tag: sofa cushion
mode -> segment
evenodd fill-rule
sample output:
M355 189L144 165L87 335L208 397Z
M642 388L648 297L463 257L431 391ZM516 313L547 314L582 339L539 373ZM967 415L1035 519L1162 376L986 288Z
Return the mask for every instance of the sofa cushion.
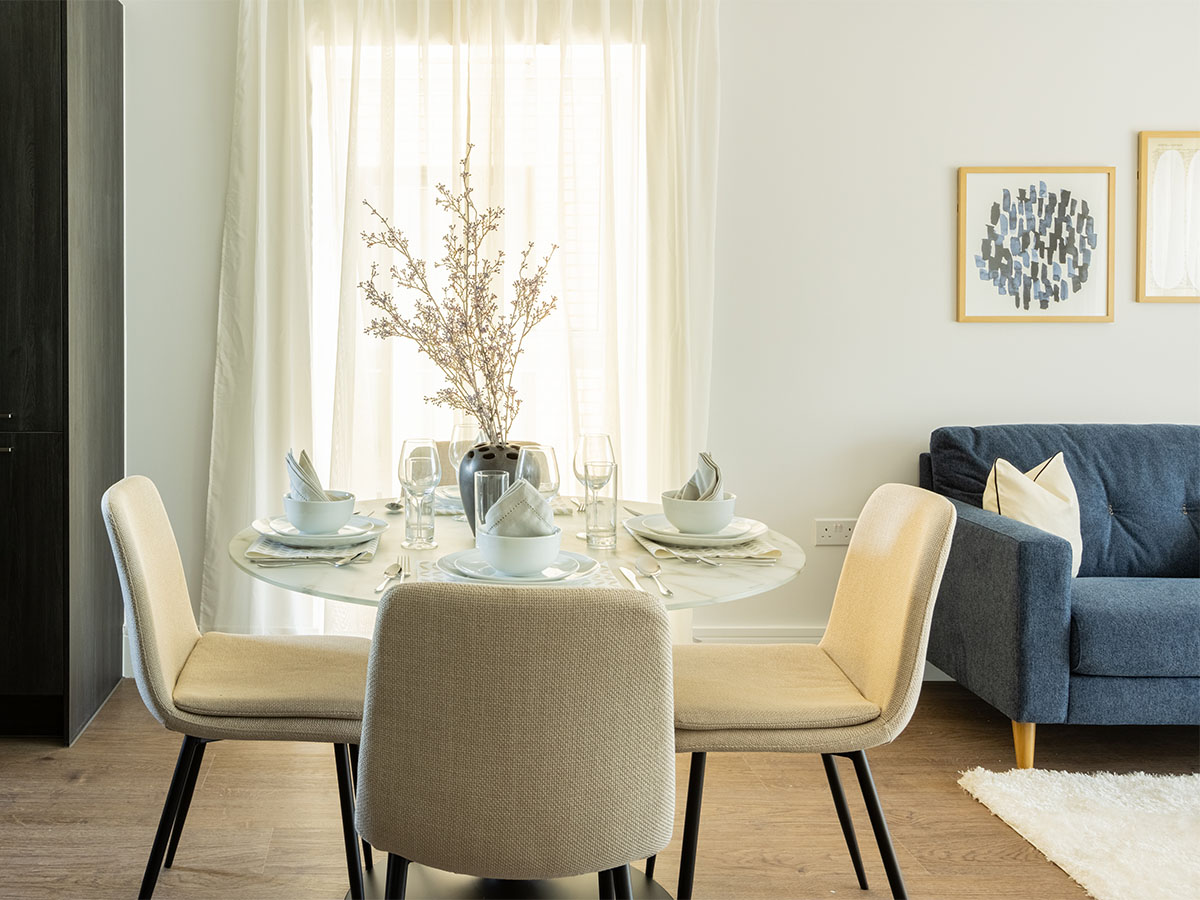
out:
M1083 546L1080 576L1159 577L1194 578L1200 575L1200 426L1176 425L1030 424L938 428L930 438L930 475L934 491L979 507L988 473L997 458L1003 457L1024 471L1062 450L1078 495Z
M1104 578L1076 578L1073 583L1071 597L1070 652L1071 667L1073 674L1107 676L1151 676L1174 677L1200 676L1200 579Z

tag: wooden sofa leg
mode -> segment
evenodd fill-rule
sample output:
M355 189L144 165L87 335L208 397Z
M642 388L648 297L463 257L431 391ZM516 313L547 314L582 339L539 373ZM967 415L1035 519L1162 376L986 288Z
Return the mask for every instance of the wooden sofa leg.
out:
M1019 722L1014 720L1012 725L1017 764L1018 769L1029 769L1034 767L1035 730L1036 723Z

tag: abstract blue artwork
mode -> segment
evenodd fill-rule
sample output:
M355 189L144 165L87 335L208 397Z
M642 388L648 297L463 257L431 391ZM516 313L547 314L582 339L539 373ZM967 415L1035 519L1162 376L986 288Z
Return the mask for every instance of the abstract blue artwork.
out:
M1011 297L1015 309L1050 309L1051 305L1064 303L1081 291L1093 269L1093 255L1098 246L1096 222L1090 202L1067 188L1051 189L1043 180L1013 189L1005 188L991 203L974 258L979 280L990 282L1001 296Z

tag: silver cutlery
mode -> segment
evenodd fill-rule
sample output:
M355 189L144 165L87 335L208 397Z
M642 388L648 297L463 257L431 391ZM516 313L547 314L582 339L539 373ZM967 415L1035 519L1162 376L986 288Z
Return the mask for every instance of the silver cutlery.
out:
M626 578L633 588L642 593L648 593L637 579L637 577L633 571L624 566L620 566L619 569L622 575Z
M623 506L623 509L631 515L635 517L641 517L645 515L645 514L637 511L628 506Z
M639 558L635 564L638 571L641 575L651 578L653 580L662 596L667 597L673 596L673 591L662 583L659 576L662 570L661 565L656 562L658 561L650 562Z
M406 578L411 572L411 566L409 554L404 554L401 558L399 576L399 583L403 584Z
M397 576L401 571L401 561L399 555L396 562L386 567L384 571L384 578L374 591L376 593L380 593L384 591L391 580Z
M586 504L582 499L574 498L569 498L571 502L575 505L577 512L581 514L585 512L586 508Z
M339 568L350 564L366 553L365 549L342 558L336 559L309 557L282 559L272 559L254 560L257 566L267 568L275 568L314 564L324 564Z
M675 558L684 562L693 563L702 563L709 566L716 567L720 567L722 564L707 557L696 555L688 555L682 554L672 548L662 545L658 545L664 550L669 553Z
M355 511L355 515L364 517L369 518L372 516L375 510L371 509L364 513Z

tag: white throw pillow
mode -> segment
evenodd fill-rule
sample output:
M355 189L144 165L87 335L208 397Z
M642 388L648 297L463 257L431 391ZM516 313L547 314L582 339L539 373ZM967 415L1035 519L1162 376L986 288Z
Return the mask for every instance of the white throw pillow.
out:
M983 496L983 508L1020 521L1064 538L1070 543L1072 551L1072 575L1077 576L1081 565L1082 545L1079 504L1076 491L1066 466L1063 453L1059 453L1024 473L1003 458L998 458L990 471Z

